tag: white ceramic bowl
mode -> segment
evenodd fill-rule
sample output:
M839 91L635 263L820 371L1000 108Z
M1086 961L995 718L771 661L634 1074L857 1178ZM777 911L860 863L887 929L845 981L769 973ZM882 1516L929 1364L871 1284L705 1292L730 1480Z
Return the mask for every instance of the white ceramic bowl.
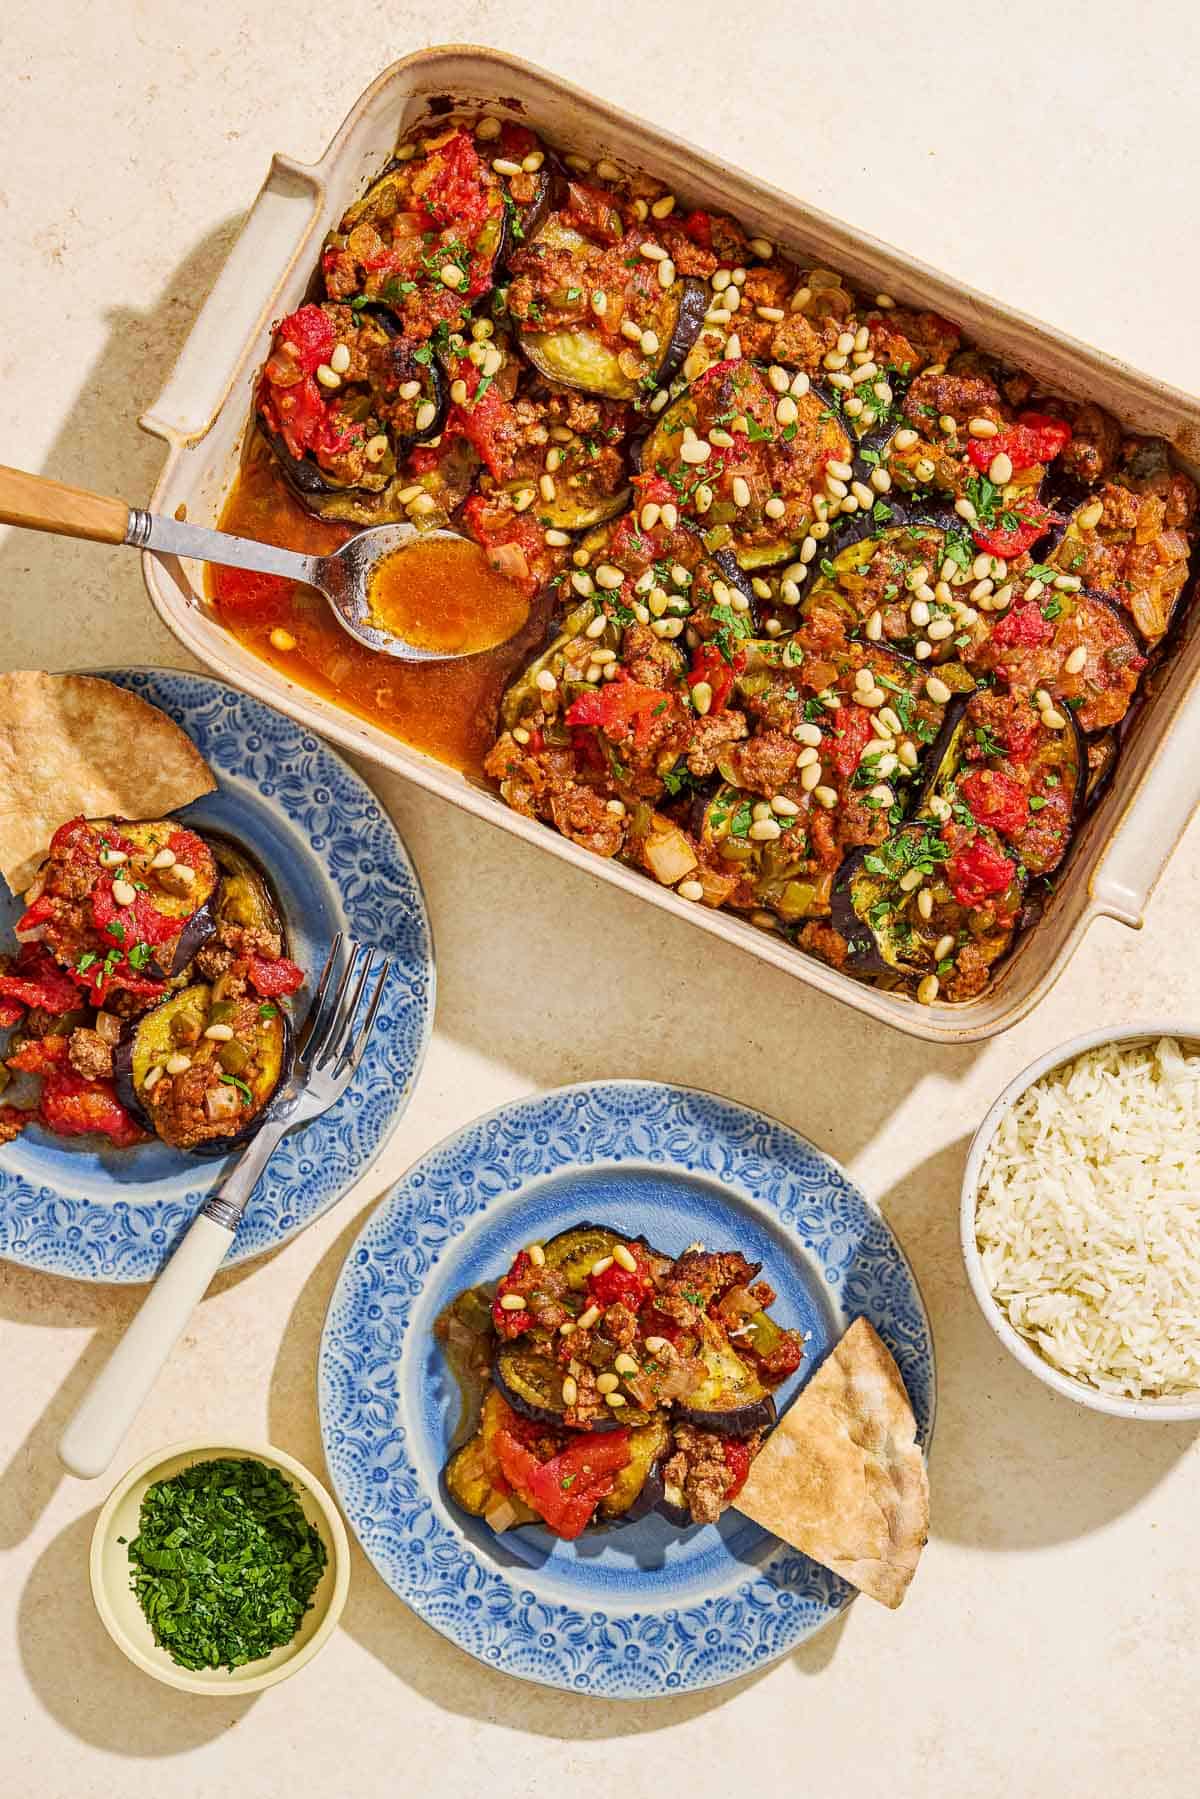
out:
M1061 1395L1094 1410L1119 1418L1163 1423L1200 1420L1200 1391L1169 1398L1140 1400L1107 1394L1056 1369L1013 1327L989 1290L976 1240L975 1227L978 1189L985 1154L1003 1116L1027 1089L1043 1075L1091 1049L1110 1044L1139 1044L1166 1036L1182 1040L1194 1049L1200 1049L1200 1027L1178 1020L1150 1020L1120 1031L1098 1030L1074 1038L1042 1055L1016 1076L1000 1094L977 1129L968 1154L963 1183L960 1220L962 1252L971 1287L982 1312L1003 1345L1025 1369Z
M91 1588L99 1615L115 1643L136 1666L169 1686L188 1693L224 1697L254 1693L279 1683L311 1661L332 1635L346 1601L351 1556L346 1531L336 1505L321 1483L296 1459L269 1444L188 1442L155 1452L133 1467L117 1484L102 1507L93 1533L90 1555ZM306 1516L318 1530L329 1554L326 1567L296 1637L267 1656L235 1669L194 1671L179 1666L157 1645L130 1585L127 1545L138 1533L141 1503L149 1486L205 1459L255 1459L278 1469L295 1488Z

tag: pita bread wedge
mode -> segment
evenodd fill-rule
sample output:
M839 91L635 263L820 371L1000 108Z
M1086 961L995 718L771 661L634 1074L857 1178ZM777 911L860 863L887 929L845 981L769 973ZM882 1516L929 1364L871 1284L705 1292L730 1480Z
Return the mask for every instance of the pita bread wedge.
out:
M56 828L75 816L145 819L164 816L216 787L210 769L188 736L159 709L128 691L96 677L17 671L0 676L0 871L14 893L29 887Z
M759 1453L735 1506L777 1536L845 1578L869 1596L890 1608L900 1606L928 1536L929 1496L925 1463L915 1440L915 1418L894 1359L866 1319L854 1323L793 1404Z

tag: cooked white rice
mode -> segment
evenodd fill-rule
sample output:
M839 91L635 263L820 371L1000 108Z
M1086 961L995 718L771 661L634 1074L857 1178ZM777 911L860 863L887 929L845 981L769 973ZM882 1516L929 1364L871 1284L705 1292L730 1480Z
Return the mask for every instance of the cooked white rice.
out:
M1200 1055L1169 1038L1140 1046L1107 1046L1089 1051L1036 1081L1004 1116L984 1157L977 1204L976 1237L988 1286L1013 1326L1055 1367L1104 1391L1137 1398L1176 1395L1200 1389Z

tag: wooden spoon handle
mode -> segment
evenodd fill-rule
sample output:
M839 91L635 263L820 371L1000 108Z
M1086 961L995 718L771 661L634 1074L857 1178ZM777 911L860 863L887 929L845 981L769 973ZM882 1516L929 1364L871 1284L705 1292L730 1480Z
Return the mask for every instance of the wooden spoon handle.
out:
M130 511L126 502L62 484L34 474L0 465L0 523L95 541L118 544L125 541Z

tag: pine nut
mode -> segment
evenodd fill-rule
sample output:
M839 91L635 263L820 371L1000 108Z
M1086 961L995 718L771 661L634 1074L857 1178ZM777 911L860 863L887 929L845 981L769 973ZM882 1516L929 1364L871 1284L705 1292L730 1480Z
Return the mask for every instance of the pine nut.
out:
M578 1388L576 1380L572 1376L568 1375L563 1378L561 1392L564 1405L569 1408L574 1406L578 1397Z
M639 1371L639 1366L636 1360L627 1352L622 1351L614 1359L613 1367L618 1373L628 1375L636 1375Z
M975 522L977 515L976 510L973 504L965 498L959 498L955 503L955 512L967 522Z
M1078 592L1082 586L1081 577L1069 575L1057 575L1053 584L1056 590L1067 592Z
M704 889L701 883L694 879L687 879L679 883L675 890L678 895L686 900L694 902L702 900L704 893Z
M539 671L536 677L536 684L541 691L548 694L554 692L558 686L557 679L549 669L544 669Z
M831 810L837 805L837 795L835 790L829 786L819 785L813 789L813 797L824 809Z
M878 642L883 638L883 624L881 612L876 608L866 621L865 634L869 641Z
M329 367L339 375L344 375L350 366L351 356L348 346L344 343L337 343L330 356Z
M989 479L998 486L1005 486L1013 477L1013 465L1010 457L1002 451L994 457L989 466Z
M364 453L368 461L372 463L378 463L384 458L388 449L388 437L381 433L373 436L369 439L364 448Z
M743 508L749 505L751 497L749 485L743 477L737 475L732 482L732 496L736 506Z
M793 735L795 740L805 745L813 747L819 747L822 741L822 734L820 728L814 723L805 721L794 728Z
M461 285L464 279L463 271L455 264L447 263L440 268L440 279L447 288L455 289Z
M520 174L522 170L520 163L508 158L495 158L491 164L492 170L496 173L506 177L512 177Z
M585 1330L589 1329L597 1323L601 1315L599 1306L589 1305L577 1320L578 1328Z
M777 840L781 834L781 828L778 823L770 818L757 820L750 825L748 835L751 840L758 842L768 842Z
M943 641L950 637L956 628L954 622L947 618L937 618L932 621L927 628L926 635L930 641L936 642Z
M208 1040L222 1043L231 1041L235 1034L232 1028L226 1024L217 1023L210 1026L204 1031L204 1037Z
M705 681L699 681L691 688L691 697L694 710L701 716L707 715L711 707L713 696L711 684Z
M613 1264L613 1257L610 1255L599 1258L591 1265L590 1274L593 1276L599 1276L608 1270Z
M426 400L417 408L415 416L415 426L418 431L424 431L433 425L437 415L437 405L432 401Z
M767 518L776 519L783 517L786 511L786 504L780 496L772 496L764 503L764 513Z
M150 1068L143 1082L143 1092L151 1092L163 1076L164 1069L160 1064Z
M597 1392L603 1395L614 1394L620 1383L618 1376L611 1372L605 1372L596 1377L595 1385Z
M921 917L927 921L931 918L933 909L933 894L928 888L923 888L918 892L916 902L918 911Z
M896 432L894 440L895 447L901 451L911 448L919 441L919 433L915 430L906 427Z
M181 1053L176 1053L169 1057L165 1065L165 1072L170 1075L178 1075L188 1070L191 1066L191 1057Z
M606 1405L614 1409L618 1409L627 1405L627 1400L619 1392L613 1391L605 1394Z
M105 867L117 867L127 862L128 858L127 853L116 849L102 848L99 854L99 863Z
M665 249L653 242L642 242L639 246L640 253L644 259L657 262L666 259L667 253Z
M1077 674L1085 667L1087 660L1087 651L1086 646L1081 644L1071 651L1064 664L1064 672L1069 675Z
M531 1264L539 1267L545 1265L545 1252L543 1246L539 1243L534 1243L529 1246L527 1251Z
M1090 530L1095 528L1100 522L1103 515L1104 507L1103 501L1097 500L1092 502L1081 510L1077 518L1077 525L1082 530Z
M930 974L919 983L916 996L921 1005L930 1005L937 999L940 988L940 983L936 975Z
M123 907L131 906L137 897L135 888L129 882L122 879L115 879L112 885L112 897L117 905Z
M999 432L999 425L992 420L984 417L975 417L968 422L968 432L972 437L982 439L996 437Z
M926 694L935 704L942 705L948 704L952 696L950 688L938 676L932 675L926 679L925 688Z
M798 409L795 401L789 394L785 394L778 402L775 408L775 416L778 423L782 426L786 426L795 422L798 416Z
M1063 730L1066 726L1066 718L1054 708L1048 708L1041 713L1041 721L1048 728L1052 730Z
M659 1355L670 1351L671 1347L669 1340L658 1336L647 1336L644 1340L646 1347L652 1354Z
M910 869L899 879L899 886L901 890L907 893L913 892L922 885L925 877L921 869Z
M681 461L693 465L700 465L707 461L711 454L711 445L704 439L695 439L681 443L680 452Z

